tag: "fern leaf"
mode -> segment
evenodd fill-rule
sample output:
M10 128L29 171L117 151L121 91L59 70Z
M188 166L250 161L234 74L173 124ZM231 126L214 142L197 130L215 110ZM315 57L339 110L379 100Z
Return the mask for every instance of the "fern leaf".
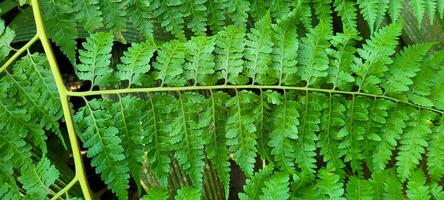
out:
M127 1L117 0L100 0L99 2L102 12L104 27L109 30L110 30L116 35L118 39L122 39L121 32L125 31L126 25L126 21L125 21L127 14Z
M301 105L299 109L299 112L301 116L298 128L299 135L299 139L298 143L296 147L296 152L299 152L296 159L296 164L301 170L303 174L313 178L315 173L316 163L315 154L316 147L315 143L318 139L316 132L320 131L320 126L319 126L321 114L323 108L322 101L324 96L318 93L314 93L309 95L307 93L304 98L301 98Z
M332 35L333 30L332 21L333 23L333 18L331 15L332 11L331 10L331 6L332 0L314 0L314 10L317 17L318 21L322 21L326 27L328 34L326 35Z
M149 190L146 195L139 199L142 200L166 200L168 199L168 195L167 191L160 189L157 188L153 188Z
M74 10L76 10L75 17L78 24L82 24L84 29L88 32L91 32L98 29L98 28L102 28L104 26L103 21L102 12L99 5L99 0L73 0Z
M129 18L133 24L137 29L140 32L146 37L152 37L153 31L153 26L151 17L150 12L150 3L149 1L141 0L130 0L127 6L127 14Z
M337 12L340 17L341 17L342 25L343 32L346 34L354 34L358 32L357 27L357 21L356 23L357 14L356 3L352 1L346 0L335 0L333 4L334 8L335 8L334 11Z
M441 185L439 185L436 183L432 183L430 186L430 192L433 198L436 199L443 199L444 197L444 192Z
M299 47L299 43L297 38L296 25L296 20L297 16L295 12L292 12L286 15L273 26L274 33L273 42L275 44L272 53L272 66L277 73L277 77L279 81L279 85L283 84L288 85L293 85L297 79L296 75L298 68L296 67L297 61L297 52Z
M365 200L372 200L374 196L374 192L371 185L368 181L364 179L360 179L355 176L351 176L347 184L346 193L347 200L348 199Z
M150 0L150 9L154 17L159 19L159 24L163 27L169 32L173 34L176 38L181 39L185 39L184 26L183 12L181 11L181 7L182 1L172 1L154 0Z
M329 103L326 103L325 112L328 112L328 114L322 114L321 119L321 131L319 136L319 140L317 145L320 149L320 153L323 157L323 159L327 164L327 170L338 170L343 168L344 164L341 158L340 150L338 152L339 141L338 132L346 123L344 119L346 119L345 114L346 108L344 105L344 99L339 96L335 95L335 96L330 95L328 100L324 100Z
M225 84L229 83L236 84L241 84L247 82L246 77L240 76L238 75L242 72L244 63L243 59L243 55L245 43L244 38L245 34L243 30L234 26L228 26L222 31L218 33L215 52L217 56L216 61L217 70L221 73L224 78Z
M426 185L426 180L423 172L421 169L417 169L412 175L409 179L407 186L407 197L412 200L426 200L431 199L430 190L429 192L430 189L428 185Z
M128 80L128 87L131 87L132 84L139 86L142 84L141 80L144 74L149 71L150 67L149 63L152 56L156 49L156 46L151 38L146 41L141 43L133 43L131 47L126 51L124 53L123 57L121 58L122 64L117 65L116 76L121 80Z
M146 119L141 109L145 106L143 101L137 98L129 96L122 98L121 99L120 94L118 101L112 105L113 120L118 127L120 136L122 140L122 145L124 150L125 156L128 162L128 167L137 184L139 184L139 180L141 175L142 164L144 152L142 140L141 139L148 133L144 132L145 128L141 126L141 122Z
M200 200L200 195L201 191L199 189L191 187L184 187L180 189L179 189L175 197L173 198L176 200Z
M261 200L284 200L288 199L290 195L289 192L289 178L288 174L282 173L277 173L279 174L275 174L269 178L269 179L264 182L264 186L262 189L262 195L258 197Z
M227 12L231 19L231 21L233 21L235 26L240 27L246 27L248 18L248 13L250 10L250 3L249 1L239 0L229 0L229 4L227 7Z
M197 117L204 111L205 107L204 107L206 99L202 96L196 93L183 93L185 94L178 93L179 98L177 107L179 110L178 117L172 122L171 138L171 142L174 147L173 148L175 152L174 156L178 160L179 164L185 172L190 178L194 186L201 187L203 180L204 165L203 142L202 138L211 122L207 119Z
M288 100L286 93L283 98L282 103L278 104L273 112L272 123L272 130L268 144L271 148L271 154L273 155L278 167L287 172L294 172L294 161L297 156L297 151L295 148L298 137L299 113L297 110L298 108L298 104L296 101Z
M155 79L160 80L161 82L161 86L167 85L170 86L181 86L185 84L185 79L181 76L183 72L182 66L185 61L185 47L184 43L177 40L173 40L173 41L165 43L161 46L158 52L157 61L152 66L157 70L154 75Z
M291 3L291 1L289 1L283 0L285 1L279 0L272 0L270 4L270 8L271 17L274 19L281 19L288 14L291 13L292 8Z
M273 168L271 166L267 166L267 167L261 169L257 172L253 176L246 180L246 184L244 185L244 189L243 193L239 193L238 195L240 200L245 200L252 199L250 200L258 199L262 192L261 190L264 186L265 181L272 175Z
M228 94L221 92L217 92L215 93L211 92L211 100L208 107L211 108L211 116L208 116L208 118L213 120L212 121L209 127L209 132L206 143L206 157L210 160L212 165L215 169L219 177L223 184L226 198L229 196L230 173L230 165L228 151L227 147L224 145L220 145L226 143L225 132L225 128L227 119L227 115L228 111L224 104L229 98Z
M329 61L325 49L329 48L330 44L329 44L327 39L328 35L328 30L327 26L322 21L313 29L302 39L302 43L298 54L300 55L299 62L301 66L298 71L298 73L302 80L306 81L306 86L316 85L316 83L320 81L316 78L327 77L327 72Z
M271 84L276 83L277 77L272 76L275 74L270 66L271 62L271 58L270 54L273 49L271 19L268 11L267 14L260 20L256 23L255 28L251 30L252 31L246 35L248 39L246 43L245 57L247 61L245 64L244 69L246 72L248 77L252 79L252 83L257 83L263 85Z
M5 22L2 20L0 20L0 61L3 61L9 54L12 49L13 48L9 46L13 40L15 36L15 31L10 28L6 26L5 27Z
M81 63L76 65L75 66L77 76L82 80L87 80L91 81L91 87L96 86L105 86L109 84L111 77L112 69L108 65L110 64L111 52L112 47L114 38L112 34L104 32L98 32L100 33L95 33L89 36L83 44L84 50L79 50L79 59Z
M409 90L409 86L413 83L412 77L416 76L416 74L420 69L422 61L429 50L432 46L431 42L422 44L413 45L403 49L403 51L394 58L393 64L389 66L388 72L385 79L388 80L383 82L381 86L385 89L385 93L390 96L395 96L395 94L401 92L405 92Z
M347 125L338 132L338 136L342 139L338 147L342 155L344 155L344 161L350 163L353 172L358 172L359 175L362 171L362 165L361 163L364 158L363 150L361 147L363 143L365 132L365 128L367 123L369 119L369 108L370 104L368 98L358 97L351 97L353 98L347 107L347 119L346 117Z
M385 181L384 184L384 190L383 199L391 200L395 200L402 199L403 197L403 186L401 182L396 175L396 173L394 170L390 170L386 175Z
M432 102L434 106L435 107L439 109L444 109L444 95L442 91L444 91L444 69L441 68L434 77L436 77L434 86L432 86L431 94L429 98Z
M319 180L318 178L316 185L317 189L317 192L321 195L321 199L332 199L345 200L344 196L343 198L344 193L343 184L341 179L340 176L332 172L329 172L327 169L323 168L319 170L318 175Z
M242 91L237 93L236 96L227 101L226 105L229 109L228 117L226 127L226 135L227 141L226 143L236 162L246 174L248 176L252 176L257 149L256 146L256 134L257 128L255 125L256 120L253 114L257 108L258 97L253 92Z
M45 199L49 191L49 187L58 179L60 174L56 168L51 163L46 157L43 157L36 166L34 165L29 165L21 169L22 173L18 179L22 183L27 195L33 199Z
M7 183L5 183L0 186L0 198L3 199L20 199L20 194L18 190L18 188L14 188L14 187Z
M400 0L391 0L389 5L388 12L392 21L397 22L401 14L401 10L403 7L403 5L404 1Z
M158 95L150 95L148 101L147 112L146 131L148 134L145 138L145 149L147 156L148 169L152 172L158 181L161 187L166 188L168 184L168 178L171 160L169 156L171 149L170 133L173 113L176 112L176 99L172 95L164 94L160 94Z
M184 17L188 17L189 18L189 22L187 23L187 27L196 35L205 35L205 34L207 30L206 28L207 24L207 9L205 5L205 4L207 0L187 0L189 1L185 1L186 5L183 14L184 12Z
M62 51L69 59L73 64L76 57L76 40L78 36L78 32L76 27L75 18L73 11L73 2L69 0L59 0L57 1L41 1L42 10L46 11L45 12L44 19L47 26L47 32L50 38L60 47Z
M396 158L398 162L396 163L398 175L402 181L406 180L414 171L418 165L421 158L421 154L425 153L425 149L428 145L428 141L432 132L431 127L430 129L431 124L430 120L434 119L434 114L426 111L421 111L419 112L413 112L411 118L413 120L409 123L409 127L403 135L400 141L401 146L399 148L399 152Z
M88 148L87 157L92 158L91 165L96 168L96 173L101 174L101 177L111 190L121 199L128 199L129 170L124 151L121 138L119 136L119 130L115 128L112 119L112 115L105 109L111 107L110 102L103 100L97 100L95 99L91 101L85 101L86 105L79 110L74 117L79 132L79 136L82 141L85 148Z
M187 62L184 67L185 70L184 75L187 80L193 80L194 85L200 84L201 85L214 85L220 77L215 76L215 58L213 54L212 54L215 48L215 43L216 41L214 37L209 37L197 36L199 37L194 37L186 43L187 51L189 52L186 58Z
M382 90L380 89L379 85L384 74L388 69L386 65L390 64L393 62L390 57L395 51L402 28L401 23L395 23L384 27L379 30L372 35L370 39L365 42L368 44L364 44L362 49L358 49L358 53L363 60L359 59L355 59L355 64L352 68L352 71L357 75L356 82L359 86L359 90L375 94L381 94Z
M331 43L334 48L328 49L326 50L328 55L334 59L330 63L329 70L328 68L327 82L333 84L333 88L338 88L344 90L350 90L350 83L354 82L354 78L352 74L350 66L352 66L355 57L356 49L353 45L355 43L355 39L360 39L355 36L346 34L338 33L332 37Z
M441 20L442 18L443 20L444 14L444 0L437 0L437 9Z
M401 137L404 128L406 128L406 123L409 118L408 112L405 112L405 108L399 106L391 109L386 121L386 125L382 128L380 132L382 133L381 137L381 141L376 145L374 150L372 164L374 172L384 169L386 165L392 157L392 152L396 147Z
M413 12L413 14L416 18L419 25L419 27L421 23L422 23L425 12L426 6L426 1L424 0L408 0L409 4Z
M360 12L365 20L368 24L370 28L370 31L373 33L375 25L377 18L378 11L379 7L379 0L358 0L357 3L360 9Z
M444 117L441 121L441 125L437 128L436 129L430 141L430 145L428 146L427 163L428 168L428 172L432 178L432 179L436 180L440 180L444 175L444 148L442 145L444 141Z
M225 20L226 18L225 13L228 8L229 4L228 5L229 0L207 0L206 2L208 23L209 29L213 32L211 33L216 33L222 30L225 24Z
M425 1L425 13L428 13L428 17L430 24L433 24L434 23L435 13L436 15L435 11L437 7L436 2L438 0L428 0L430 1Z

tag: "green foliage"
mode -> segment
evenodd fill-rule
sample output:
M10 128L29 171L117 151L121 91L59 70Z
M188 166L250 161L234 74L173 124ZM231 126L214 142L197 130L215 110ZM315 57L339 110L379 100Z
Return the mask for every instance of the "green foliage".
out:
M46 157L43 157L36 166L32 165L26 166L21 170L23 171L20 177L18 178L21 183L29 196L29 198L34 199L44 199L47 195L49 190L49 186L50 186L57 180L60 175L58 171L50 162Z

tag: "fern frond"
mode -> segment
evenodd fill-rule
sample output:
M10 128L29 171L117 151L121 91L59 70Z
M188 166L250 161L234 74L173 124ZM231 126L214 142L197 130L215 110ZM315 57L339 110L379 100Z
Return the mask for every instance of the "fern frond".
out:
M409 127L403 135L400 141L400 144L398 156L396 157L397 163L396 163L398 175L401 181L405 181L414 171L418 165L422 156L425 152L425 149L428 145L428 141L432 132L431 127L432 125L431 120L433 120L435 116L434 113L424 111L414 112L410 114L412 120L408 123Z
M373 33L375 29L375 26L378 15L378 9L380 9L380 7L379 0L359 0L355 3L357 3L360 9L360 12L364 19L368 24L370 29L370 32Z
M272 176L273 169L270 165L266 167L261 169L257 172L253 176L246 180L246 184L244 185L244 189L243 193L239 193L238 195L240 200L245 200L252 199L250 200L258 199L262 192L261 190L264 186L265 181L271 176Z
M273 42L275 44L272 53L272 66L277 75L276 76L279 81L279 85L283 84L286 85L293 85L297 79L296 75L298 68L296 67L297 63L297 52L299 47L299 43L297 35L296 22L297 16L295 12L292 12L286 15L273 26L274 33Z
M75 16L77 23L82 24L85 31L91 32L96 29L101 28L104 26L103 21L102 12L99 5L99 0L74 0L73 2L75 12L76 10Z
M112 47L114 38L112 34L104 32L99 32L93 34L89 36L83 44L84 49L79 51L79 56L80 64L75 65L76 73L80 80L84 80L91 81L91 90L93 86L106 86L110 83L112 76L112 69L108 65L110 64L111 52Z
M260 20L256 23L255 28L250 31L247 35L246 47L244 56L247 60L244 66L244 70L248 77L252 79L252 83L257 83L263 85L272 84L276 82L278 77L274 77L275 74L270 66L272 58L270 54L273 49L272 35L271 18L268 11L267 14Z
M357 27L357 20L356 22L357 14L356 3L352 1L348 0L334 0L333 7L334 5L335 10L341 18L343 32L346 34L354 34L358 32Z
M289 99L290 97L287 98L288 94L284 94L283 97L279 96L280 102L273 109L272 126L272 130L268 144L271 148L271 154L273 155L278 167L287 172L294 172L294 161L297 156L296 142L298 138L298 129L299 121L298 102Z
M319 82L319 78L327 76L327 72L329 61L325 49L329 48L330 46L327 39L329 31L327 30L329 29L325 23L321 21L317 26L313 29L302 39L302 43L298 53L300 55L299 58L300 67L298 71L301 80L306 81L306 86L310 86L315 85Z
M383 198L389 200L395 200L402 199L403 197L403 186L401 182L396 175L396 174L395 170L391 170L386 173L386 176L384 184L384 193Z
M344 105L345 100L341 97L337 95L329 95L326 105L324 109L327 114L322 114L321 119L321 131L319 135L319 140L317 144L318 148L320 148L320 153L323 157L323 161L327 163L327 170L338 170L343 168L344 164L341 158L341 154L338 148L340 142L337 134L340 130L346 123L345 119L346 119L345 114L346 108Z
M48 30L48 34L49 36L69 59L73 63L75 62L77 46L75 41L78 37L78 31L77 31L74 13L72 8L74 7L73 2L69 0L59 0L57 1L41 1L42 10L45 10L44 20L45 20Z
M212 116L208 116L212 121L209 127L209 132L206 143L206 157L210 160L212 165L216 169L218 176L223 184L225 195L227 197L229 196L230 178L230 170L229 153L227 147L223 144L226 144L225 132L225 128L228 116L228 110L223 104L230 98L229 95L223 92L211 92L211 101L208 101L210 110Z
M347 184L346 193L347 200L348 199L367 200L372 200L374 196L374 192L372 187L368 180L357 178L359 177L353 176L351 176Z
M430 43L425 43L423 44L418 44L407 47L402 50L400 54L396 55L393 61L393 64L388 67L388 73L386 73L385 81L382 84L386 94L390 96L398 96L397 93L409 91L409 86L414 83L411 78L416 76L416 73L422 69L420 69L422 61L429 50L433 45Z
M386 65L390 64L394 61L389 57L395 52L395 48L398 43L398 37L400 36L402 27L401 23L397 23L391 24L382 28L373 34L369 40L366 40L366 42L361 49L358 49L358 53L363 60L359 58L355 59L355 64L352 68L352 71L357 74L356 83L359 87L360 91L368 92L374 94L381 94L382 91L379 85L384 74L388 70Z
M10 28L6 26L4 21L0 19L0 61L3 61L9 54L12 49L12 48L10 45L13 40L15 36L15 31Z
M179 189L175 197L173 198L176 200L200 200L200 195L201 191L199 189L191 187L184 187Z
M152 37L153 33L153 24L150 13L150 3L149 1L141 0L131 0L128 2L127 9L127 14L129 18L129 19L136 28L146 37Z
M7 183L5 183L0 186L0 198L3 199L18 199L20 198L20 194L17 188L15 188L9 184Z
M402 6L403 8L404 1L400 0L391 0L389 4L388 12L392 21L396 22L400 18L401 12Z
M262 189L262 195L259 196L259 200L284 200L288 199L290 195L289 192L289 175L285 173L277 173L279 174L275 174L269 178L269 179L264 182L264 186Z
M51 163L46 157L43 157L36 166L34 165L30 165L26 166L22 169L22 173L19 178L18 178L26 192L27 195L32 199L45 199L49 192L49 188L58 178L60 174L56 168Z
M316 165L315 153L316 147L316 143L315 143L318 139L316 132L320 131L320 121L321 113L324 107L322 102L324 98L324 94L315 93L309 94L307 93L304 98L301 98L300 101L301 106L299 107L300 119L298 128L299 136L299 141L296 147L298 153L296 158L296 162L297 166L301 169L301 173L310 177L314 178L315 171Z
M434 133L430 141L430 143L427 150L427 160L428 172L432 178L432 179L436 180L440 180L444 175L444 148L442 144L444 144L444 118L442 119L441 120L441 125L437 128L434 131Z
M117 38L122 40L121 32L125 31L126 25L126 20L125 20L128 13L127 12L127 4L128 2L124 0L100 0L99 3L102 12L103 22L105 28L112 31L117 37Z
M246 25L248 18L248 13L250 10L250 3L249 1L241 0L228 0L227 12L235 26L245 28L247 24Z
M126 51L121 59L122 63L117 65L116 75L119 80L123 81L128 80L128 87L132 87L132 84L139 86L142 84L141 81L144 74L150 70L150 66L149 63L151 58L156 50L156 45L152 39L147 39L147 41L140 43L133 43L131 47Z
M218 33L215 52L217 56L216 61L217 70L223 74L224 78L225 84L229 83L236 84L241 84L247 82L246 77L240 76L238 75L243 71L243 67L244 62L242 58L245 46L245 42L244 40L245 34L243 30L234 26L228 26L222 31Z
M430 189L428 185L426 185L426 180L424 174L424 173L421 169L417 169L409 178L407 186L407 196L409 199L416 200L426 200L431 198L430 191L429 192Z
M431 92L430 99L435 107L439 109L444 109L444 95L442 91L444 91L444 70L442 67L437 73L435 76L436 78L434 82L435 82L435 84L432 88Z
M413 12L413 15L416 17L418 25L419 24L421 24L423 20L423 16L424 16L426 8L426 0L408 0L409 4ZM433 0L429 0L431 1Z
M222 30L225 24L225 20L226 18L225 13L229 6L228 2L230 2L230 0L208 0L206 1L207 13L207 21L209 28L212 32L212 33L216 33Z
M166 200L168 199L168 195L167 191L160 189L157 188L153 188L149 190L146 195L139 199L142 200Z
M187 62L184 67L185 70L184 75L187 80L193 80L194 85L214 85L220 77L215 74L215 56L212 54L215 48L215 43L216 41L214 37L206 37L199 36L195 37L192 37L192 39L186 43L186 48L189 53L186 57Z
M206 25L207 27L207 15L208 13L205 4L207 0L187 0L185 4L183 12L184 13L184 17L188 17L189 18L189 22L187 24L187 28L188 28L196 35L205 35L207 30Z
M270 9L271 17L274 19L281 19L285 16L289 14L292 10L291 1L285 0L272 0L270 4Z
M173 34L176 38L181 39L185 39L184 24L183 13L181 9L182 1L172 1L154 0L150 0L150 10L152 13L153 17L157 18L161 26L165 28L165 30Z
M226 143L229 148L230 153L233 153L233 157L236 162L246 174L248 176L252 176L257 149L256 146L256 134L257 128L255 124L256 119L254 115L258 107L258 97L254 93L246 91L235 92L237 94L225 103L229 110L226 126L226 135L227 141Z
M324 168L323 168L318 171L318 180L316 184L317 190L317 192L321 195L321 199L333 199L344 200L346 199L342 196L344 195L343 183L339 175L338 175L333 172L331 172Z
M161 81L161 86L167 85L170 86L183 86L186 82L185 78L181 75L183 74L183 70L181 66L185 63L185 45L182 41L175 40L165 43L160 47L156 61L152 66L157 70L154 75L154 78Z
M127 161L124 152L121 139L119 135L119 129L115 128L112 120L112 116L106 109L111 107L111 103L105 100L95 100L85 101L86 105L79 110L74 117L77 125L77 130L85 148L88 148L87 156L92 159L91 164L101 176L104 181L113 192L116 193L119 199L128 199L129 170Z
M172 129L170 134L174 152L174 157L178 160L179 164L185 172L190 178L193 185L200 188L203 182L204 162L204 156L203 135L207 133L206 127L208 127L210 123L209 119L199 117L205 110L206 99L198 93L187 93L181 94L179 91L178 96L179 96L177 104L178 112L178 117L171 123Z

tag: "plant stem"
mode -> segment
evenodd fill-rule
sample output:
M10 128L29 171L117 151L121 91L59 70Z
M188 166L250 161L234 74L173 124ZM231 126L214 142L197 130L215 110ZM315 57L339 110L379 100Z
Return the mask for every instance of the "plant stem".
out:
M22 47L15 52L5 63L0 69L0 73L6 70L18 57L19 56L25 51L29 49L39 38L40 37L36 34L35 36Z
M54 195L51 199L52 200L58 199L61 196L65 193L76 183L77 183L78 179L77 181L77 177L74 177L65 187Z
M37 35L41 42L44 50L46 54L51 71L54 77L58 92L59 92L60 98L68 133L75 165L75 179L78 179L83 193L84 198L87 200L91 200L92 196L89 188L82 159L80 152L80 148L77 139L71 114L68 99L67 90L65 86L56 61L54 54L52 50L51 45L47 37L43 20L40 9L39 2L38 0L32 0L32 7L35 21L36 25Z
M443 115L444 111L432 108L420 106L408 101L403 101L399 99L383 95L379 95L360 92L345 91L329 89L325 89L305 87L288 86L270 85L214 85L212 86L195 86L173 87L164 87L142 88L133 88L119 89L103 90L95 91L77 92L67 91L67 96L75 96L79 97L100 95L109 94L132 93L137 93L156 92L177 91L200 90L206 90L229 89L267 89L290 90L307 91L326 93L332 93L352 95L365 96L376 98L380 98L387 99L392 101L406 104L420 109L429 110Z

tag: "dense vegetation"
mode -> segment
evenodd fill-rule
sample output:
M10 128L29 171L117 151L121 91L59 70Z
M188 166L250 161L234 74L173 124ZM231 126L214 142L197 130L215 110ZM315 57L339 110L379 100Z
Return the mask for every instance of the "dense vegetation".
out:
M4 20L0 24L0 90L0 199L89 199L93 198L144 199L422 199L444 199L444 52L439 38L424 39L418 32L443 24L444 1L440 0L326 0L265 1L215 0L73 0L5 1L0 3ZM107 189L98 191L93 189L90 167L100 177ZM236 183L243 183L243 177L248 178L241 192L237 193Z

